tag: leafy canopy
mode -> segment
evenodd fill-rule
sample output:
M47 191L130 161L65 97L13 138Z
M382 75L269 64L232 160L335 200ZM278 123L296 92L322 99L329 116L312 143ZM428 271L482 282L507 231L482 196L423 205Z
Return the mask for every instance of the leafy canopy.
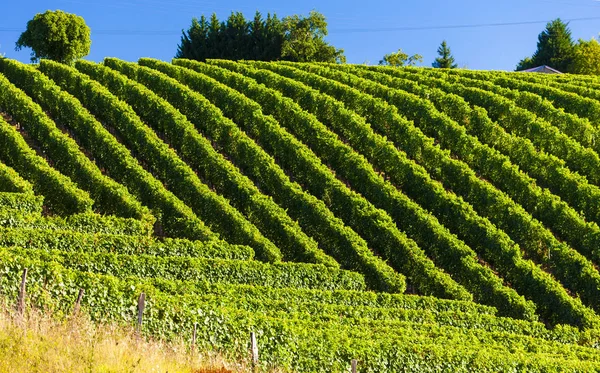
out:
M204 61L209 58L235 60L243 59L268 61L280 58L283 39L282 30L282 22L274 15L268 14L266 19L257 11L252 21L247 21L241 12L232 12L226 22L220 22L214 12L208 21L204 15L199 20L193 17L191 26L187 31L182 31L182 37L175 57Z
M231 13L226 22L220 22L214 13L209 21L203 16L199 19L193 18L191 27L187 31L183 31L176 58L185 58L203 61L210 58L236 60L240 59L269 61L280 60L311 62L344 62L343 50L337 49L325 42L324 38L327 34L327 24L324 16L314 10L308 17L294 15L281 20L275 15L268 14L266 20L258 11L252 20L246 20L241 12Z
M455 59L452 55L450 49L447 44L445 39L438 48L437 52L439 56L435 60L431 65L435 68L445 68L452 69L457 68L458 65L455 63Z
M49 10L41 14L36 14L34 18L27 23L26 31L21 34L16 44L16 50L20 50L24 47L28 47L32 49L31 58L32 63L40 59L45 58L64 63L70 63L89 54L91 42L90 37L90 29L86 24L83 18L74 14L66 13L60 10L52 11Z
M422 62L423 58L421 55L417 54L410 56L402 51L402 49L398 49L398 51L388 54L384 55L383 59L379 61L379 65L383 65L396 67L409 66L414 66L418 62Z
M523 70L543 65L549 66L563 72L568 72L572 62L575 46L571 36L571 32L567 24L563 22L559 18L548 23L545 30L540 33L538 37L537 50L530 58L525 58L518 63L516 70Z
M588 41L580 39L577 45L575 46L571 65L569 69L569 73L596 75L600 75L600 44L595 38Z
M281 57L286 60L297 62L331 62L344 63L346 60L343 54L343 49L338 49L324 41L324 37L328 34L327 27L327 23L324 15L318 12L313 10L308 17L304 17L296 15L285 17L283 20L283 32L284 38Z

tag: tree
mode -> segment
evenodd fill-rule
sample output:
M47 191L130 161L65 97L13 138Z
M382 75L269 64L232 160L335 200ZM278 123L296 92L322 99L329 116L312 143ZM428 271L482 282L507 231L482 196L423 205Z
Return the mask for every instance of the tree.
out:
M24 47L32 48L31 61L35 62L42 58L45 58L64 63L70 63L89 54L91 42L90 37L90 29L85 23L83 18L74 14L66 13L57 9L57 11L47 11L42 14L36 14L34 18L27 23L26 31L21 34L16 44L16 50L20 50Z
M254 19L250 21L246 20L241 12L232 12L226 22L220 22L214 12L208 22L204 15L200 20L193 18L191 27L186 31L182 31L181 41L177 48L176 58L185 58L203 61L209 58L237 60L241 59L256 60L271 60L279 58L281 53L281 21L275 16L268 15L267 21L263 19L260 13L256 12Z
M600 75L600 44L597 40L592 38L591 40L587 41L580 39L574 49L571 65L568 72L578 74Z
M324 41L324 37L328 34L327 27L327 23L324 15L319 12L312 10L307 18L296 15L285 17L283 20L283 40L281 57L286 60L298 62L323 62L344 63L346 60L343 54L343 49L338 49Z
M272 17L269 13L265 22L264 48L261 60L271 61L281 59L281 53L283 42L283 25L282 21L274 13Z
M452 56L451 51L447 44L445 39L438 48L437 52L439 56L435 60L432 64L433 68L445 68L452 69L457 68L458 65L455 62L455 58Z
M414 66L418 62L422 62L423 58L421 55L417 54L410 56L402 51L402 49L398 49L398 51L388 54L384 55L383 59L379 61L379 65L384 65L396 67L409 66Z
M266 27L265 22L262 17L261 13L257 11L252 22L250 26L250 54L253 56L258 57L257 60L262 60L262 58L266 53L264 52L267 46L266 39Z
M515 70L522 70L543 65L549 66L563 72L568 72L570 66L572 62L575 45L572 39L571 32L567 24L563 22L559 18L548 23L545 30L538 35L537 49L531 58L526 58L520 61Z
M528 69L534 67L536 67L532 58L530 57L525 57L525 58L519 61L515 70L518 71L520 71Z
M220 22L217 17L215 13L213 13L210 20L208 30L206 42L206 58L223 58L224 53L223 36L223 31L225 27L225 24Z
M241 12L232 12L225 24L222 35L225 47L224 52L225 54L223 58L227 59L236 60L245 59L249 57L254 58L251 54L252 50L250 33L251 25L245 18Z
M258 11L252 20L246 20L241 12L232 12L226 22L219 22L216 14L212 14L209 22L203 15L199 22L195 17L191 26L187 31L182 31L182 37L175 57L199 60L204 60L209 58L237 60L241 59L271 61L275 60L341 62L345 61L343 50L339 50L328 44L323 40L327 33L325 17L317 12L311 12L309 17L291 16L281 20L275 15L268 14L266 21Z
M176 58L188 58L198 60L205 60L206 58L208 30L208 23L204 15L203 15L199 21L196 17L192 19L192 24L187 34L182 31L182 39L181 43L178 47L178 50L176 54Z

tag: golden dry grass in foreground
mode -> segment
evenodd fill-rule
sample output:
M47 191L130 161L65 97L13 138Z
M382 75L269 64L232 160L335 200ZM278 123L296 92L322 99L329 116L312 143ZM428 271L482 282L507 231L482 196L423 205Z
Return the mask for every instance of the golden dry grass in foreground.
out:
M181 344L142 340L136 337L135 332L113 325L96 325L84 317L61 321L37 311L32 311L23 319L17 318L10 312L2 311L0 315L0 372L156 372L167 372L220 373L244 371L244 367L227 363L217 356L207 356L190 352L188 347Z

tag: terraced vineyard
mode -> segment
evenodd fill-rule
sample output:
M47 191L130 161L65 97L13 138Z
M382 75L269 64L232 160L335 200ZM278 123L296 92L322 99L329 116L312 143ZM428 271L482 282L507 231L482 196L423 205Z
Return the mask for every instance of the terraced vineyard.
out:
M198 344L201 349L220 351L231 358L248 359L249 331L258 334L261 367L301 371L345 371L356 358L361 372L396 371L600 371L600 80L589 77L315 64L174 60L172 64L145 58L133 64L108 57L102 64L80 61L71 67L44 60L37 66L0 58L0 289L7 299L15 299L22 270L28 268L27 304L69 312L80 288L84 288L83 308L97 321L133 322L138 294L147 294L143 333L166 338L190 338L194 323L198 323Z

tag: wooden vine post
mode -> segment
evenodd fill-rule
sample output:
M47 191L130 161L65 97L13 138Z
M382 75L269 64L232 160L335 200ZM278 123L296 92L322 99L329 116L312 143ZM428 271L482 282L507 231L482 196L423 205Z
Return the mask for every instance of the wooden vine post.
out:
M141 334L142 322L143 313L145 306L145 294L146 293L142 292L139 297L138 302L138 309L137 328L137 332Z
M80 307L83 295L84 295L84 289L82 288L80 288L73 310L72 315L75 316L77 315L80 309Z
M255 368L257 367L259 359L259 354L257 342L255 333L251 331L250 335L251 343L252 359L252 363Z
M195 351L196 347L197 329L197 327L198 323L194 323L193 327L192 342L192 350Z
M353 373L357 373L357 369L358 361L356 359L352 359L351 362L351 372Z

